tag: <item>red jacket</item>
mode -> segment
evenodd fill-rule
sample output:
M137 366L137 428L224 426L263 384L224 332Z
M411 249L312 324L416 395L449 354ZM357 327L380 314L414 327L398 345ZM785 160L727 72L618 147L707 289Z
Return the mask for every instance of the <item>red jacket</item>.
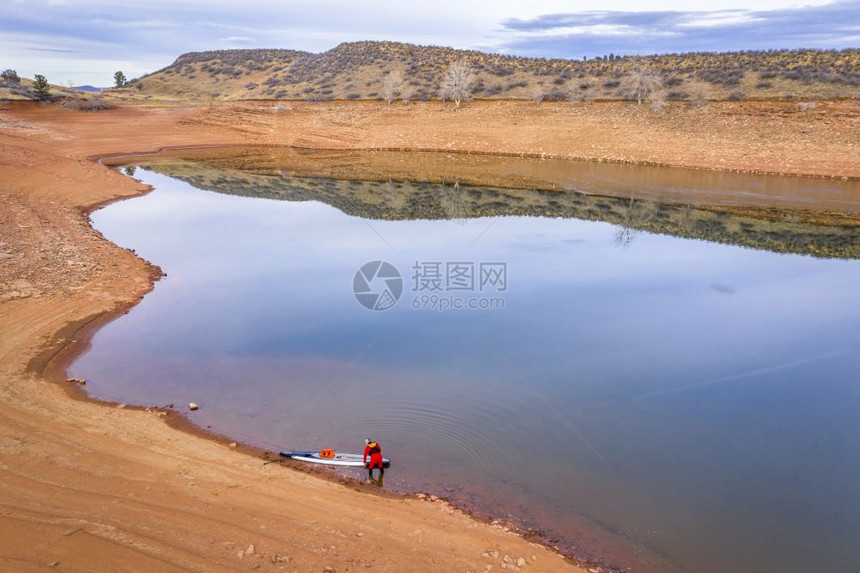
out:
M372 457L377 455L381 457L381 449L380 445L376 442L371 442L366 445L364 452L363 459L363 463L367 463L368 456Z

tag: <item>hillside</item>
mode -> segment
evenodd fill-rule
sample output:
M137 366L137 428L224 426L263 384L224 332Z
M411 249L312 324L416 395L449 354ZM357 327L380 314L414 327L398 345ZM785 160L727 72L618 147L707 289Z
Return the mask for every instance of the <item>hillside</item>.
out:
M322 101L337 99L384 99L384 77L393 72L403 73L406 99L438 99L440 82L448 66L459 59L467 62L475 74L473 97L531 99L629 99L633 73L643 69L662 78L661 97L668 100L794 98L813 99L860 98L860 49L835 51L807 50L677 54L641 57L608 56L586 60L539 59L389 42L345 43L319 54L291 50L257 49L194 52L182 55L168 67L130 82L128 87L111 91L113 96L131 99L232 100L255 99L280 99Z

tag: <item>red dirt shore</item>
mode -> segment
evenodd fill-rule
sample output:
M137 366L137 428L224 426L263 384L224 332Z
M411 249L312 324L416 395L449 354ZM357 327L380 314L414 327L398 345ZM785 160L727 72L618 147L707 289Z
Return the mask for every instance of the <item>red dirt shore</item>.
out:
M442 502L370 495L316 476L264 463L251 452L181 430L166 422L177 415L69 398L62 366L94 326L121 313L150 290L159 269L105 240L88 224L87 213L96 206L146 192L142 185L91 159L103 155L150 151L169 146L260 143L348 149L387 148L528 154L720 169L860 178L860 109L851 102L825 102L808 111L786 103L723 103L695 110L677 106L660 115L631 104L614 103L585 106L503 102L470 104L459 111L432 102L390 107L374 102L316 104L227 104L198 108L131 107L90 114L30 104L0 107L0 550L0 570L28 571L54 567L64 570L338 570L424 570L483 571L487 565L501 566L505 555L526 560L523 569L552 571L577 567L548 550L495 526L481 523Z

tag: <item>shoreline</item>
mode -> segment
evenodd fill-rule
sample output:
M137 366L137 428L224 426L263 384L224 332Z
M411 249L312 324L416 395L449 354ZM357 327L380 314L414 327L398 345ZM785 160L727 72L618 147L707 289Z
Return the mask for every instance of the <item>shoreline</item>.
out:
M229 438L223 437L223 441L205 429L194 425L190 419L176 409L177 416L167 413L163 417L158 409L131 406L120 408L115 404L100 401L89 396L79 385L66 382L65 367L81 351L85 350L93 334L104 325L120 317L152 289L161 271L155 266L137 257L133 253L108 242L89 226L88 215L93 211L112 202L145 194L149 189L124 177L125 182L121 182L110 174L94 170L112 171L100 163L109 156L138 156L120 151L101 155L101 159L96 163L91 159L109 148L121 148L136 140L135 134L143 131L145 141L157 148L155 144L169 142L161 148L181 147L253 145L261 143L255 135L231 129L194 124L199 117L206 114L207 109L147 110L121 108L117 111L86 114L50 109L37 109L35 113L17 112L26 128L13 127L25 131L24 136L4 130L0 131L0 148L3 152L0 170L12 184L10 199L22 199L23 213L31 211L62 227L65 220L68 227L59 231L81 232L73 227L82 223L90 230L82 230L88 239L106 243L98 247L105 252L103 263L121 253L123 260L119 271L104 271L97 278L73 276L85 282L81 290L60 296L45 287L38 296L14 297L0 300L0 326L11 333L13 327L27 325L16 339L0 347L0 358L4 358L3 379L0 397L11 398L0 412L0 419L23 420L16 427L25 434L29 417L40 418L40 431L50 434L54 425L47 404L57 404L60 411L75 410L71 417L63 420L63 426L52 431L63 432L62 427L71 428L75 420L90 420L87 416L81 417L82 412L98 420L97 425L115 429L124 425L133 426L134 434L106 440L107 444L96 459L112 454L113 444L136 443L136 453L143 455L142 442L144 448L150 445L143 437L151 429L151 418L155 418L157 424L162 417L167 422L159 435L166 447L178 440L197 443L193 438L204 437L212 446L206 448L209 458L232 466L231 471L245 463L238 459L253 455L258 461L263 458L254 455L254 451L246 452L244 447L229 448ZM504 542L508 533L501 527L487 524L466 515L461 510L443 507L443 513L467 520L462 530L455 533L453 537L460 537L477 527L485 527L479 540L464 541L468 547L486 547L481 551L476 551L467 559L461 554L453 555L446 566L460 565L474 561L475 564L489 562L481 553L486 553L487 541L501 534ZM146 126L123 125L124 132L118 141L104 141L104 127L119 129L117 122L127 115L144 116L149 122ZM48 169L48 173L42 175L48 184L43 188L27 181L27 173L16 173L16 157L22 158L28 166L35 165L37 169ZM438 503L417 504L417 500L410 500L398 495L390 501L395 504L405 502L413 504L405 513L423 524L430 514L424 506L436 507ZM156 542L159 547L147 553L150 557L157 556L161 565L174 559L169 549L176 547L168 536L169 527ZM79 407L63 406L56 396L37 396L31 394L40 392L32 385L40 386L46 379L62 393L67 401L69 396L79 399L73 401L83 405ZM51 506L52 501L62 501L63 514L78 515L79 521L89 515L89 508L75 505L74 501L66 498L44 500L43 496L32 499ZM185 548L179 563L171 562L172 565L207 562L200 553L199 540L189 534L185 540L185 545L195 547L198 552ZM3 505L14 508L18 514L33 516L35 509L32 500L25 506L4 494L0 499ZM44 533L31 524L45 523L44 516L21 529L23 543L30 539L33 544ZM121 523L120 530L135 533L135 522L125 520L106 509L101 521ZM238 566L242 561L234 562L235 558L242 559L259 551L246 552L240 557L234 547L220 553L219 558L231 567ZM25 554L20 559L35 562L24 547L10 548L0 541L0 564L5 562L3 555ZM0 463L4 468L23 464L17 450L9 454L0 447ZM128 411L121 416L147 417L143 427L127 421L108 421L117 409ZM550 562L551 553L529 563L529 568L556 570L558 561ZM124 559L129 555L122 543L113 542L105 559ZM62 556L63 562L85 558L94 546L88 545L84 554L67 547L63 548ZM99 468L108 466L85 463L81 468L93 484L101 483L98 478ZM191 467L195 467L195 459L203 466L207 465L199 455L195 456L194 448L183 446L182 451ZM111 190L118 187L118 193L105 198L106 191L92 191L93 184L108 179ZM304 563L315 566L328 561L314 556L313 552L305 551L303 555ZM32 477L22 477L28 472L16 472L16 479L20 479L24 488L38 489L32 482ZM16 221L18 211L0 204L0 215L16 215L2 220ZM489 151L477 149L473 152L456 149L446 149L447 153L491 155ZM519 543L512 544L521 552L533 544L526 537L517 537ZM333 479L327 479L328 486L318 486L322 491L330 493L330 487L341 487L335 475ZM57 155L52 150L73 142L73 152ZM361 553L362 542L354 544L349 559L356 560ZM94 292L103 288L105 282L109 283L108 297L95 297ZM71 196L77 186L86 186L88 196ZM289 527L282 524L284 534L303 530L296 523ZM401 546L403 563L412 563L409 550ZM305 126L304 137L320 137L312 127ZM167 467L157 467L151 471L162 474L172 468L169 461ZM373 507L373 502L357 500L356 504L367 509ZM430 560L441 558L438 549L425 555ZM0 518L0 530L5 531L13 525ZM853 180L860 178L851 171L848 175L833 175L834 178L849 177ZM171 434L176 428L189 438L177 438ZM273 559L278 554L272 549L269 553L275 566L284 562ZM296 476L280 476L282 481L297 482ZM248 478L253 474L267 474L268 470L258 468L244 479ZM442 563L428 562L427 569L434 569ZM303 514L309 519L317 514L311 509ZM281 472L302 475L315 474L300 470L296 472ZM26 396L23 405L16 403L14 398ZM92 446L88 444L80 454L85 457ZM26 143L19 149L13 149L20 139ZM55 309L31 308L44 305L50 307L53 301ZM395 526L388 535L392 535L404 528ZM63 283L52 280L45 281L48 286ZM90 535L103 541L106 537L100 537L94 530ZM421 147L407 146L402 149L417 151ZM188 524L205 520L198 516ZM210 524L209 534L219 528ZM175 521L183 521L183 516L174 515ZM338 141L337 134L332 134L330 141ZM0 114L0 129L6 126ZM7 242L0 242L0 250L6 248ZM346 487L366 493L361 487ZM193 128L182 122L191 119ZM57 200L63 202L66 206L56 207ZM270 138L271 134L263 133L263 140ZM855 165L851 168L860 174L860 168ZM36 332L31 322L39 322ZM392 561L389 565L396 569L399 565ZM387 530L380 525L377 534ZM246 456L235 456L236 449ZM544 152L533 157L547 157ZM123 472L115 470L118 479ZM247 502L259 496L256 492ZM99 269L100 264L93 264L93 269ZM451 525L440 524L443 530ZM39 338L47 335L49 342ZM81 128L85 133L78 133L76 128ZM180 495L180 487L176 491L173 495ZM225 516L237 510L233 507ZM198 430L189 432L191 425ZM307 149L326 149L312 146ZM212 478L216 482L224 476ZM188 500L193 503L195 499L193 495ZM521 156L512 151L510 156ZM150 459L150 465L159 463ZM7 428L2 431L6 434L11 430ZM11 434L0 437L10 439ZM242 489L251 487L249 482ZM382 535L387 543L391 540ZM51 169L60 173L60 178ZM610 156L606 162L614 161ZM218 536L209 535L213 540ZM87 204L88 197L93 201ZM10 277L0 276L3 280ZM35 133L26 133L29 129ZM333 147L340 150L345 147Z
M813 173L785 173L761 170L725 169L714 166L708 167L701 167L666 162L626 161L622 160L535 154L485 151L452 150L436 148L392 147L346 149L342 148L304 147L273 143L253 144L254 147L277 148L286 148L298 151L331 152L353 151L446 154L468 156L481 156L499 158L522 158L548 160L556 160L625 166L662 168L676 170L699 171L745 175L821 180L860 181L860 175L817 174ZM147 151L99 155L89 158L103 165L119 167L132 164L130 160L148 157L156 157L170 152L236 148L235 144L225 144L170 146L158 148L153 151Z

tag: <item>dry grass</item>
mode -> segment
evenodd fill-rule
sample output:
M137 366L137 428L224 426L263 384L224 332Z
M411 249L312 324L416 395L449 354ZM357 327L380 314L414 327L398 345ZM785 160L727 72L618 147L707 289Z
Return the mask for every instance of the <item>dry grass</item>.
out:
M710 99L809 99L860 98L860 49L835 51L811 50L673 54L640 58L627 57L597 58L589 61L527 58L389 42L344 43L322 54L285 50L231 50L189 53L181 56L171 66L130 82L129 87L109 91L112 97L138 101L157 100L197 100L285 99L319 101L342 99L384 99L386 74L401 72L414 100L437 99L444 72L453 61L463 60L475 71L474 97L555 100L625 99L625 87L634 68L643 61L663 79L667 99L694 101L702 92L698 85L705 84Z

